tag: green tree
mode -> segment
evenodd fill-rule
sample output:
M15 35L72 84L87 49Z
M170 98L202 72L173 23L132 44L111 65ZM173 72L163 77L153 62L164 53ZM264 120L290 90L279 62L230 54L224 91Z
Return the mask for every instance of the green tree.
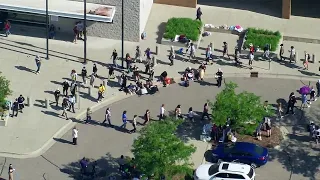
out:
M191 165L190 160L190 156L195 152L196 148L192 145L186 145L182 140L177 137L176 132L177 128L183 121L178 121L172 118L167 118L166 120L158 122L154 122L145 127L141 129L139 137L134 141L133 146L132 152L135 158L135 163L138 169L145 174L149 176L153 174L157 180L161 175L165 175L168 178L173 176L177 174L187 174L191 175L192 173Z
M214 103L210 102L209 103L213 112L212 117L213 122L218 125L225 125L228 119L230 117L232 126L238 133L243 134L252 134L264 117L272 115L272 111L269 105L266 109L261 102L260 97L254 94L245 91L238 94L234 91L238 86L234 82L226 83L226 87L216 96L216 100Z
M10 95L11 95L12 92L9 87L10 83L9 80L8 80L3 76L0 75L0 107L3 107L5 105L6 97ZM1 75L1 71L0 73Z

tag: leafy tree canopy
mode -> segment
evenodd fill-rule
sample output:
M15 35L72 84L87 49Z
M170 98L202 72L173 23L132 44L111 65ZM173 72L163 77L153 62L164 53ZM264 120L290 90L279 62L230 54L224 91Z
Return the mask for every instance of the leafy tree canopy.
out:
M147 126L141 129L140 133L141 135L134 141L133 146L132 152L135 158L135 164L140 171L147 175L154 175L157 180L161 175L165 175L167 177L171 177L176 174L182 173L183 174L188 174L192 173L190 161L190 156L195 152L196 148L192 145L187 145L180 139L176 136L176 132L177 128L182 122L172 118L168 118L163 121L152 122Z
M261 102L260 97L254 94L245 91L238 94L236 94L235 90L238 86L234 82L226 83L225 89L216 96L216 102L209 102L213 112L212 115L213 122L218 125L222 125L222 126L226 124L228 117L231 121L232 128L242 134L252 134L264 117L272 115L270 106L265 107Z
M9 80L8 80L3 76L0 75L0 107L3 107L5 105L6 97L10 95L11 95L12 92L9 87L10 83ZM1 71L0 73L1 75Z

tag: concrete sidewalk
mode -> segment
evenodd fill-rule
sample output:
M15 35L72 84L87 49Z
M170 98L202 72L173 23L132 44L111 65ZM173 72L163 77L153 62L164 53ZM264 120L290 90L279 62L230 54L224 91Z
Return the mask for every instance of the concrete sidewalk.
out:
M71 69L75 69L79 74L83 66L83 43L79 41L77 45L69 42L50 40L50 60L43 59L41 74L37 75L32 72L36 69L34 55L40 55L45 58L45 39L12 35L7 38L1 37L0 52L2 55L0 58L0 70L11 82L11 88L14 92L8 99L13 99L21 94L25 96L32 97L35 103L33 108L26 107L24 113L15 118L10 118L7 127L0 127L0 140L3 144L0 147L0 156L22 158L39 156L54 143L53 137L61 137L68 129L74 125L74 122L68 121L59 117L61 110L51 106L51 109L45 109L43 104L45 99L54 100L52 92L58 87L62 90L60 83L70 76ZM156 58L161 62L166 62L156 66L154 75L158 75L166 69L170 77L179 78L186 67L197 67L200 65L176 60L174 66L170 66L164 63L169 62L167 55L170 47L157 44L157 42L162 35L163 31L163 23L173 16L189 17L193 18L194 14L194 9L167 6L154 4L146 29L147 35L147 39L138 43L125 43L125 53L129 52L133 57L136 44L140 45L142 50L150 47L154 52L156 44L160 49L160 53ZM271 62L269 71L269 62L265 61L255 61L253 71L258 71L260 77L279 77L291 79L306 79L314 81L319 78L318 69L318 62L310 65L309 71L301 70L302 62L298 62L294 65L286 63ZM232 76L241 77L249 77L251 71L247 68L238 68L233 66L231 61L225 60L220 60L222 45L222 41L228 41L230 50L235 44L235 38L229 35L213 33L213 35L205 38L201 41L200 48L197 52L198 59L203 59L204 48L211 42L214 42L216 50L215 55L218 56L217 62L207 68L207 77L213 75L220 67L223 69L225 77ZM113 49L117 49L119 56L121 53L121 42L112 40L88 37L88 57L89 61L86 66L89 74L92 72L92 64L97 62L98 68L98 74L103 78L100 80L96 79L96 85L99 85L107 76L106 64L111 63L110 57ZM76 114L70 113L68 115L74 118L73 121L81 120L86 108L92 106L97 108L101 105L96 103L97 89L94 90L92 96L87 96L87 89L81 88L80 108L76 110ZM105 102L100 104L110 103L127 96L117 90L118 83L111 80L108 84ZM303 47L309 48L308 52L316 52L320 45L312 44L296 43L297 49L300 55L304 51ZM140 69L144 70L143 65L139 64ZM286 49L290 46L286 44ZM243 60L245 65L247 60ZM294 44L289 41L288 44ZM162 14L161 18L158 14Z

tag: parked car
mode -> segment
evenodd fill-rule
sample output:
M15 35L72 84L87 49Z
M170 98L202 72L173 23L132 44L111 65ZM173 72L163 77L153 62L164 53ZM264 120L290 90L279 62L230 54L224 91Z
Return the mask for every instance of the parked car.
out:
M222 180L226 179L231 180L254 180L255 176L255 172L253 168L250 165L238 163L223 162L219 164L203 164L198 167L195 172L194 176L194 180Z
M246 142L235 142L237 143L224 144L224 143L220 144L214 149L212 150L213 156L214 159L218 160L229 161L227 162L235 161L250 165L255 168L263 165L267 163L268 159L268 150L265 148L255 144Z

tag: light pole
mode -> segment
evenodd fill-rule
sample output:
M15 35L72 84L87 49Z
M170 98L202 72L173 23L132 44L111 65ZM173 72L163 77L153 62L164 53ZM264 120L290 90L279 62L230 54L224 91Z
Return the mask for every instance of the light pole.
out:
M124 0L122 0L122 27L121 25L122 29L122 37L121 35L122 41L122 52L121 56L122 60L121 58L122 62L122 68L124 68Z
M84 0L84 26L83 30L84 40L84 64L88 63L87 62L87 36L86 32L87 20L86 15L87 15L86 11L87 12L86 4L86 0Z
M49 22L48 7L48 0L46 0L46 58L48 61L49 57Z

